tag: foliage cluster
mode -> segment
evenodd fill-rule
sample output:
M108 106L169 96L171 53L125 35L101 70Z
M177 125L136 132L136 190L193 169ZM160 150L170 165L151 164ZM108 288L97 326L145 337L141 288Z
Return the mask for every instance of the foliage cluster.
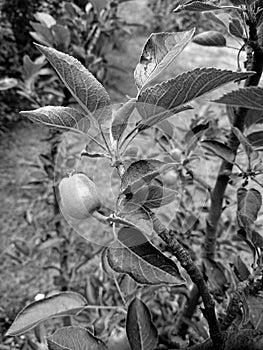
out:
M71 2L64 2L44 1L35 2L5 2L1 9L1 49L2 55L0 61L1 73L2 78L0 84L1 98L2 102L1 106L2 110L0 114L2 120L16 120L19 109L29 108L30 104L35 103L43 105L51 102L46 99L52 98L49 93L55 94L57 101L53 100L54 104L61 104L61 98L65 93L64 104L69 97L66 89L61 86L51 70L43 69L44 63L32 43L32 37L36 41L69 53L77 58L101 81L106 82L107 64L106 56L119 42L119 37L130 32L126 27L126 23L117 17L117 9L122 0L113 0L101 3L89 1L82 2L80 7ZM49 80L48 84L39 83L39 76L43 79ZM48 85L49 89L45 90L43 85ZM19 96L19 105L16 101Z

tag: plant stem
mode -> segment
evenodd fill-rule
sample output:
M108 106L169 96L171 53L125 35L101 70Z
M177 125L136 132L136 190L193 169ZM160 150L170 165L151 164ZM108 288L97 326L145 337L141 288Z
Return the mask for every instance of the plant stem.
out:
M151 217L153 221L153 226L155 231L163 241L167 244L167 248L177 259L188 274L193 282L197 287L200 294L202 298L204 306L204 315L207 320L209 327L210 336L216 349L220 350L222 343L222 336L221 332L215 311L215 304L213 299L209 291L206 283L201 272L197 266L193 261L190 255L184 248L177 240L175 236L177 232L170 230L168 230L153 213L150 213Z

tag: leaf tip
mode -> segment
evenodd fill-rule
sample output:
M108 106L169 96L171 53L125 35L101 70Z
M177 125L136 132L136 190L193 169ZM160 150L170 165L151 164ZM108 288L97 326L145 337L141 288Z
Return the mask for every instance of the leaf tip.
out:
M40 43L33 42L33 44L37 47L42 47L44 45L38 44Z
M178 13L183 11L184 10L184 6L182 5L178 5L173 11L174 13Z
M32 113L31 112L33 111L20 111L19 113L22 117L29 118L29 120L32 116Z
M9 336L10 337L18 335L20 334L18 334L12 330L13 326L13 324L11 324L11 325L5 334L5 336Z
M34 42L33 43L39 51L43 54L43 50L44 50L48 48L48 46L42 45L38 43Z

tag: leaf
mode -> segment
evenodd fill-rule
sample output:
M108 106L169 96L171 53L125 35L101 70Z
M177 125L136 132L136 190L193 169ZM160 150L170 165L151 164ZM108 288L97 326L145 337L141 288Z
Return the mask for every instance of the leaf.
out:
M203 147L214 154L215 155L225 160L230 163L233 163L235 159L235 153L226 145L218 141L210 140L203 140L205 141L201 141L201 146Z
M150 105L146 107L145 104L142 108L138 108L138 103L137 105L137 109L142 116L142 113L148 113L146 114L150 116L149 117L139 122L138 122L136 127L138 131L139 132L145 130L150 127L156 125L156 124L164 121L168 118L174 116L174 115L187 110L192 109L192 107L187 105L185 106L181 106L175 107L169 110L164 110L164 108L158 106Z
M247 138L251 145L256 149L260 148L261 150L263 147L263 131L258 131L247 135Z
M120 279L119 284L120 289L125 298L129 299L133 298L131 297L137 294L138 286L138 285L129 275L125 274L122 274ZM121 348L120 350L122 350Z
M263 296L262 292L259 292L259 295L256 296L252 295L247 296L246 301L247 299L247 303L249 310L249 319L252 324L256 330L260 331L258 332L263 332Z
M242 89L235 90L224 95L218 99L212 102L227 104L227 105L238 106L252 109L263 110L263 88L261 87L255 87L249 86L251 87L240 88Z
M257 252L257 250L255 246L252 241L252 235L251 230L248 229L247 232L244 228L240 228L239 230L238 228L237 234L248 246L251 250L253 254L253 258L255 259ZM238 216L237 217L238 219ZM239 219L238 220L239 222Z
M225 23L218 17L212 12L207 12L203 14L205 15L204 16L207 20L212 21L213 21L225 29L227 29L227 27Z
M235 18L231 18L231 20L229 24L229 31L232 35L242 39L244 36L244 30L239 20L240 19Z
M7 333L7 335L12 336L16 336L24 333L33 328L41 322L53 317L62 316L68 315L78 311L88 304L86 300L82 295L72 292L62 292L57 294L38 301L34 301L25 307L19 312Z
M152 350L156 348L158 341L158 332L154 324L149 310L146 304L138 298L134 298L129 305L127 314L126 327L127 336L132 350Z
M239 141L241 145L242 145L249 160L253 154L257 153L253 148L251 144L250 144L248 140L238 128L234 127L232 127L232 131L235 135Z
M248 76L254 73L249 72L244 72L240 73L227 70L222 70L214 68L196 68L196 69L186 72L174 78L162 83L153 86L141 91L137 99L137 109L144 120L146 124L152 125L180 111L191 108L188 106L182 106L194 99L203 95L223 85Z
M107 251L107 255L109 263L112 269L118 272L127 274L140 284L156 285L163 284L169 284L180 285L185 284L185 280L181 275L177 266L171 259L167 258L164 254L151 244L139 230L133 227L122 227L118 234L118 239Z
M162 167L165 163L156 159L144 159L137 161L130 164L124 173L121 180L120 192L122 193L127 192L128 188L130 188L133 184L139 180L143 179L146 176L153 173L153 171L156 176L159 174L159 169L161 165Z
M222 8L215 5L199 1L193 1L184 5L180 5L176 8L173 11L177 13L185 10L190 11L194 11L199 12L217 10Z
M68 130L79 130L85 132L87 132L90 126L90 122L88 118L82 113L78 110L71 107L49 106L45 106L32 111L22 111L19 113L38 124L42 124L50 128L61 130L63 131Z
M253 229L253 225L257 218L260 209L262 205L262 197L260 192L253 188L247 189L242 187L237 190L237 215L239 226L247 232L249 232Z
M4 91L12 88L18 85L18 80L14 78L5 77L5 78L0 79L0 91Z
M57 330L57 331L47 338L48 348L50 350L106 350L108 349L104 343L93 335L87 330L85 328L73 326L64 327Z
M64 2L64 7L70 17L74 18L75 17L80 16L84 13L82 11L76 4L68 2Z
M227 288L229 283L228 281L227 274L227 270L224 264L218 260L218 261L211 259L204 259L203 264L204 272L207 280L212 290L222 295L224 295L225 291Z
M45 45L50 46L54 45L53 44L53 40L51 41L50 41L45 37L41 34L31 31L29 32L33 39L38 42Z
M130 225L130 226L134 226L138 229L143 233L150 237L152 236L153 230L153 225L152 220L148 212L141 206L125 200L124 201L121 208L119 208L120 212L118 214L119 217L124 219L131 224Z
M136 99L132 99L127 102L119 109L117 111L114 115L114 118L111 127L112 135L115 140L119 141L123 134L127 126L130 117L135 108L136 104Z
M156 208L166 205L174 201L177 196L178 196L178 192L171 189L160 186L152 185L148 185L150 186L144 186L134 193L130 202L143 206L149 209Z
M245 125L247 129L251 126L254 125L258 124L261 125L263 124L263 110L259 110L261 111L254 109L248 109L245 120Z
M141 56L140 61L135 70L134 74L135 82L139 90L149 85L153 85L154 81L161 75L166 68L172 64L175 59L182 51L185 47L190 41L194 33L194 29L192 30L183 32L159 33L155 33L151 34L144 47Z
M53 36L51 30L44 24L45 25L38 23L30 22L31 25L35 31L35 34L34 32L30 32L30 33L33 38L35 38L46 45L51 46L54 44ZM39 36L39 39L37 39L37 36ZM34 33L35 35L35 36L33 35ZM41 41L39 40L40 38L41 40Z
M56 19L55 21L54 17L47 13L43 12L36 12L36 14L34 14L35 19L40 22L40 23L48 28L49 28L56 24Z
M208 32L203 32L199 34L196 35L192 40L194 43L205 46L215 46L222 47L226 46L226 39L222 33L215 31L206 31Z
M97 14L101 14L100 13L103 9L107 7L108 3L108 0L89 0L89 1L93 6Z
M240 281L243 281L247 279L250 274L250 272L246 265L243 261L239 255L235 258L234 265L234 271Z
M34 76L38 74L45 63L45 61L43 61L40 63L33 62L28 55L25 55L23 58L23 68L24 76L25 80L29 79Z
M175 133L173 124L166 120L162 121L163 122L158 123L157 128L164 136L169 140L173 139Z
M144 159L131 163L123 175L121 180L120 193L130 193L135 191L131 191L131 187L138 188L148 183L153 179L159 175L164 170L173 165L168 163L168 164L163 162L156 159Z
M71 39L71 35L69 29L65 26L58 24L56 24L51 27L51 28L55 41L56 45L60 47L65 50L67 50L69 46Z
M209 122L205 123L201 123L197 125L187 132L184 138L185 143L187 146L187 154L196 147L197 143L200 139L204 133L209 127L210 126Z
M257 231L253 231L252 234L252 239L251 239L253 243L255 246L256 247L262 249L263 247L263 238Z
M106 90L92 74L77 60L71 56L51 48L36 44L35 44L42 54L44 54L56 71L62 81L69 90L73 96L85 111L92 114L100 124L111 117L111 103L110 98Z

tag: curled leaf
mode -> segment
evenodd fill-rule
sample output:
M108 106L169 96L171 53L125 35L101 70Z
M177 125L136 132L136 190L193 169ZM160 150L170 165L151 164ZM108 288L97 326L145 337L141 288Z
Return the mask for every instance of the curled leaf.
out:
M134 73L135 82L139 90L149 85L153 85L154 81L159 78L163 71L171 65L175 59L182 51L185 47L190 41L194 33L194 28L193 30L182 32L160 33L155 33L151 34L144 47L140 60L140 62L137 66Z

